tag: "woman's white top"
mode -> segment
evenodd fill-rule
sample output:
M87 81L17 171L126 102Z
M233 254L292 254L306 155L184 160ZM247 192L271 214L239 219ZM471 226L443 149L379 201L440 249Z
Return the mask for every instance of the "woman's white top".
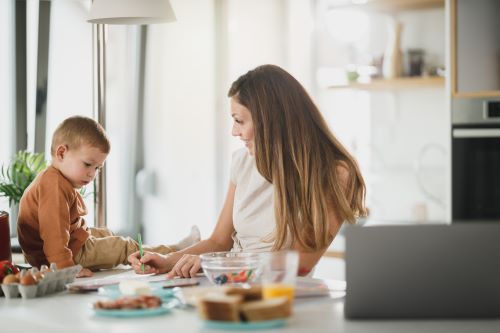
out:
M235 231L232 236L234 243L232 251L261 252L271 251L274 241L275 227L274 200L273 185L266 180L257 170L254 157L249 154L245 147L234 152L232 157L231 172L231 181L236 187L233 209L233 223ZM286 248L290 247L285 245Z

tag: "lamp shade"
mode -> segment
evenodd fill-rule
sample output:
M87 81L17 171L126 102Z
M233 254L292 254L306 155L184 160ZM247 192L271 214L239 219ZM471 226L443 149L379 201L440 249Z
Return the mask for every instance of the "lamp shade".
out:
M176 20L174 12L170 4L169 0L93 0L88 17L87 21L91 23L112 24L126 24L139 25L171 22Z

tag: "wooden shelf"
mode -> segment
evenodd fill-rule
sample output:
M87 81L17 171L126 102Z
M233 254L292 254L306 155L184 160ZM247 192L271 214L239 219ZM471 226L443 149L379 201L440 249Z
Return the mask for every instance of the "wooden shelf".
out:
M356 82L329 86L330 89L343 89L372 90L388 90L409 89L413 89L433 87L444 87L444 83L445 81L443 77L400 77L402 78L388 79L375 79L369 82Z
M443 8L445 1L443 0L366 0L366 2L362 2L358 1L353 4L352 0L341 4L332 5L328 8L333 9L355 9L371 11L387 12L392 13L401 11L414 10L437 8Z
M322 255L325 257L336 258L341 259L345 259L345 253L342 251L338 251L328 250Z

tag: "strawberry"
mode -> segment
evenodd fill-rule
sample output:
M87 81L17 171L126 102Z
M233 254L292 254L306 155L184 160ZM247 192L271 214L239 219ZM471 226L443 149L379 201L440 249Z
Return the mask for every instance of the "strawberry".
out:
M4 261L0 261L0 282L2 282L4 277L11 274L15 274L19 272L18 268L13 265L10 261L6 260Z

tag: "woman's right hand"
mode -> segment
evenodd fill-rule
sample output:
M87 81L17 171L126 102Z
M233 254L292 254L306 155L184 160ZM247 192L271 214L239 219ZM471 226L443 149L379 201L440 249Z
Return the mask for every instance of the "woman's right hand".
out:
M184 254L177 262L167 275L167 278L172 278L176 276L183 278L195 277L199 271L201 267L201 260L198 255Z
M128 260L134 270L138 274L149 274L154 273L159 274L168 272L169 268L169 264L166 256L153 252L149 252L145 251L143 257L141 258L139 250L131 254L128 258ZM144 272L142 269L142 264L144 264Z

